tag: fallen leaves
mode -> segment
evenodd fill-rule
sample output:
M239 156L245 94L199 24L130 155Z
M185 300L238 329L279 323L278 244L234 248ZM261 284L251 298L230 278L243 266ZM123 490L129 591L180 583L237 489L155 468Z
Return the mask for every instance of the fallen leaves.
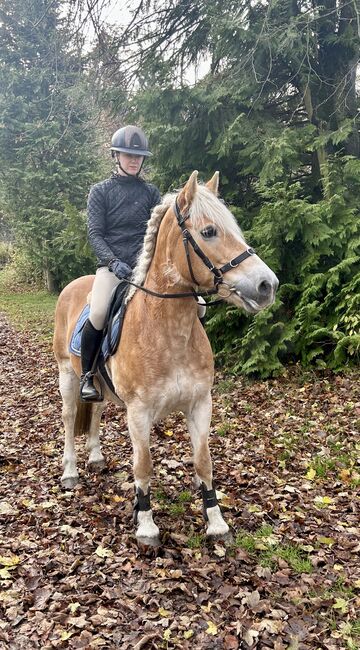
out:
M47 349L40 350L23 335L19 339L3 321L0 336L6 335L7 361L0 366L7 389L0 404L5 425L0 447L0 542L0 647L93 648L180 648L261 649L359 647L360 633L356 625L360 605L359 528L359 482L360 450L357 427L360 399L358 377L319 374L304 383L296 371L286 378L249 384L233 377L225 394L214 390L214 411L210 441L218 499L236 540L230 547L218 540L206 542L199 492L192 487L191 447L182 416L176 413L153 429L152 446L155 473L152 485L152 507L162 535L162 545L157 554L143 557L136 546L132 521L133 483L131 445L122 413L112 406L107 409L101 435L109 471L99 476L88 473L84 439L78 440L80 482L74 492L63 492L59 486L63 436L55 365ZM27 400L36 373L39 383ZM350 394L353 408L346 408Z
M11 504L5 501L0 501L0 516L3 515L9 515L16 514L17 511L14 508Z
M218 633L218 629L216 625L211 621L207 621L207 625L208 625L207 629L205 630L208 635L216 636Z
M6 567L13 567L19 564L20 560L19 556L14 555L8 556L1 556L0 554L0 564Z
M114 556L113 550L105 548L100 545L96 548L95 553L96 555L101 558L109 558Z

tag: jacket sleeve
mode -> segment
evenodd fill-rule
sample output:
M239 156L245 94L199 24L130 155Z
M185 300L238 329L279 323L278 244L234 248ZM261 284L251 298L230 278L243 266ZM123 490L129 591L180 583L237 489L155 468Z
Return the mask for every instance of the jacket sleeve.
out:
M157 205L161 203L161 195L157 187L153 185L152 188L152 201L151 210Z
M88 221L87 219L88 229L88 236L89 242L97 257L101 262L107 265L110 260L116 257L111 249L105 240L106 230L106 204L104 192L104 189L98 185L96 185L91 188L88 198L87 209Z

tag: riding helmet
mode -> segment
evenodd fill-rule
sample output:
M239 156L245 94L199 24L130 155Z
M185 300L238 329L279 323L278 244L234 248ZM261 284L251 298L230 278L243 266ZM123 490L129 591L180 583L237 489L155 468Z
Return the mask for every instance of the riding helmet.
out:
M137 155L146 156L151 156L152 154L148 149L148 140L143 131L138 127L132 125L128 125L119 129L113 134L111 142L111 149L113 157L115 152L136 153Z

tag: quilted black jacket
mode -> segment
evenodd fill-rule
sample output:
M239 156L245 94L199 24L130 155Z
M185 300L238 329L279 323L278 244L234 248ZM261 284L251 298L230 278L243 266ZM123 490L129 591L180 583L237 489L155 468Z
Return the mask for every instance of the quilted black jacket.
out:
M98 266L105 266L112 258L117 258L126 263L132 268L135 266L138 255L142 247L148 219L154 206L161 202L161 197L159 191L155 186L135 177L126 177L114 174L110 178L95 185L91 188L88 199L88 236L90 244L98 259Z

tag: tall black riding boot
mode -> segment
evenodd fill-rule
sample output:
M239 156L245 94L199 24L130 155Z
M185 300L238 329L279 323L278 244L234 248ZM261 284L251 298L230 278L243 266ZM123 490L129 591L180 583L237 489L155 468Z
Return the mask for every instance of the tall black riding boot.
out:
M199 317L200 322L204 329L205 329L206 319L206 315L205 315L201 317Z
M103 396L98 391L94 385L93 378L96 371L96 359L103 334L103 330L96 330L88 318L85 324L82 332L81 343L81 355L82 373L80 381L80 400L88 402L98 402L103 400Z

